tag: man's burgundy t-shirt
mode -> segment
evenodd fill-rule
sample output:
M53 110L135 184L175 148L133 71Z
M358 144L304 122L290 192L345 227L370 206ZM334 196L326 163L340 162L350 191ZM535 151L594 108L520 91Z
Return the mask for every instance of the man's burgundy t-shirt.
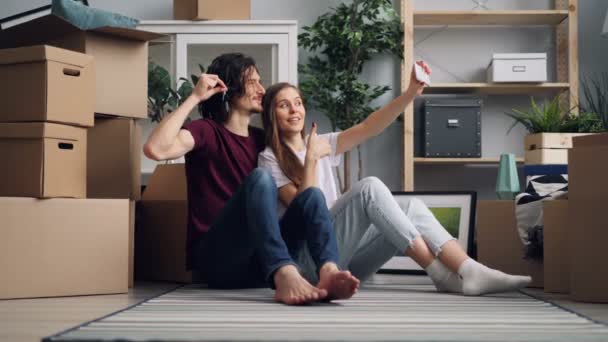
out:
M221 124L209 119L198 119L184 126L193 136L195 143L193 150L186 154L186 172L188 191L188 224L187 247L187 268L191 269L192 264L190 252L193 245L201 236L209 230L214 220L226 203L248 175L257 167L258 155L264 148L264 135L261 129L250 127L248 137L241 136L231 132Z

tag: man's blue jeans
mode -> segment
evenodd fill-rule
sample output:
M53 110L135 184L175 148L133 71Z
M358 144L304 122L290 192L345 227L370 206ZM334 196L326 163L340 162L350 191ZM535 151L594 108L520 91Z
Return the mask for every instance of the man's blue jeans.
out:
M270 172L257 168L248 176L222 210L210 228L193 250L193 265L210 287L215 288L273 287L273 276L275 271L281 267L290 264L296 265L293 260L303 246L307 246L318 270L325 262L338 262L338 253L336 239L331 223L331 219L323 195L318 188L310 188L296 196L279 222L277 211L278 191Z

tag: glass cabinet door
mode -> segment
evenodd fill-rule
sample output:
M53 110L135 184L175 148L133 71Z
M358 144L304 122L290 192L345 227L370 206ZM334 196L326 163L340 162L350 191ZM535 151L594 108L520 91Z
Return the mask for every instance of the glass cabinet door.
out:
M175 72L178 79L183 77L189 79L192 74L198 75L200 71L199 64L206 69L215 57L225 53L240 52L255 59L263 85L267 87L272 84L280 81L289 82L287 39L286 35L274 34L263 35L259 34L253 35L221 34L201 34L197 35L184 34L176 36L175 61L176 59Z

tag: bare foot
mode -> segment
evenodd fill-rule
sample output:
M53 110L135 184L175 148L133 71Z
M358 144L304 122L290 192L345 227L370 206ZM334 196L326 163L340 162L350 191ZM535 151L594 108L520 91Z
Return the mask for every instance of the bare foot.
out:
M285 265L275 272L274 279L276 288L275 295L275 300L290 305L299 305L322 300L327 296L327 291L323 289L319 289L313 286L305 279L301 276L295 266L291 265Z
M318 288L327 290L327 300L347 299L352 297L357 291L361 282L348 271L340 271L334 263L326 263L321 269L319 273L320 280L317 286Z

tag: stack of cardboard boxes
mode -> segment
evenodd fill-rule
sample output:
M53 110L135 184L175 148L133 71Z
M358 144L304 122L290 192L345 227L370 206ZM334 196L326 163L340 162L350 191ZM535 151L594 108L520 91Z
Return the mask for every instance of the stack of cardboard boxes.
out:
M133 267L134 201L139 199L140 183L141 127L136 118L147 118L147 41L159 35L137 30L107 27L84 31L54 15L49 15L0 31L0 85L0 152L5 158L0 169L0 272L4 281L0 284L0 298L15 298L114 293L126 292L132 281Z
M608 239L608 226L606 219L605 207L608 199L608 134L586 134L553 141L559 143L564 149L568 165L568 199L543 202L544 261L523 258L523 246L518 237L515 218L515 205L513 201L479 201L476 228L479 261L509 273L532 275L533 281L531 287L544 287L545 292L569 294L571 299L578 301L608 303L608 269L603 264L605 244Z
M483 262L509 273L532 275L532 287L544 287L547 292L567 292L567 281L568 275L563 267L568 261L567 251L563 249L565 229L561 224L565 221L568 201L564 200L557 200L543 202L544 234L544 260L524 259L524 248L518 235L514 201L480 201L478 209L477 228L479 257ZM573 137L588 135L586 134L562 133L539 133L525 136L525 161L524 172L525 176L552 175L568 174L568 151L573 147Z

